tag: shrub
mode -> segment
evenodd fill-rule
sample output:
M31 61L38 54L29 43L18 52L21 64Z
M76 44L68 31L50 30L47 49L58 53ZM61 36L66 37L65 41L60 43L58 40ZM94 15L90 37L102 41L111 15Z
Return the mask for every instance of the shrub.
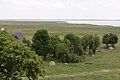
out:
M6 32L4 31L0 31L0 78L4 80L21 80L21 77L24 73L28 78L30 80L36 80L38 78L37 75L44 76L44 69L43 62L39 56L38 58L38 54L37 56L34 51L33 51L23 43L17 40L11 36Z
M107 34L103 35L102 39L102 43L106 45L106 48L110 47L109 46L110 43L114 49L115 48L115 44L119 43L118 42L118 36L116 34L110 33L111 34Z
M56 58L56 54L57 52L56 53L57 49L56 51L58 44L60 44L62 42L60 38L59 37L55 35L54 37L54 35L50 37L50 54L52 54L54 58L55 56Z
M31 42L24 37L23 41L21 42L25 43L28 47L31 47Z
M104 34L106 35L103 35L102 39L102 43L105 44L107 45L104 47L108 48L109 47L110 39L109 34Z
M96 49L99 47L100 43L100 38L96 35L86 35L82 37L82 43L84 51L86 51L88 49L90 54L95 54L96 53Z
M111 44L113 48L115 48L115 44L119 43L118 42L118 36L115 34L111 33L109 34L110 36L110 44Z
M32 48L39 56L43 56L44 59L46 59L46 55L47 56L49 52L49 48L50 38L48 33L47 30L38 30L34 35L32 39L33 44L32 42Z
M64 43L57 43L56 45L56 49L55 50L57 59L62 62L66 62L66 58L68 55L69 54L67 45Z
M69 52L74 54L78 54L79 56L83 55L84 51L83 53L83 49L80 38L77 36L71 33L66 35L65 34L64 40L68 46L69 48Z

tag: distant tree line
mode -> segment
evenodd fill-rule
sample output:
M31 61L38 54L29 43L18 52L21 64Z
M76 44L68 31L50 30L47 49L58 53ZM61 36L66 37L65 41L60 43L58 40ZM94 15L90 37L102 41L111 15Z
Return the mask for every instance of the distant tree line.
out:
M53 60L57 60L61 62L76 63L81 61L84 60L86 54L95 55L96 52L98 48L101 44L101 41L99 36L97 35L92 35L88 34L81 37L81 38L76 35L72 33L69 33L65 35L63 39L62 40L59 36L55 35L49 35L48 31L46 30L38 30L34 35L32 39L32 43L31 43L27 40L22 41L32 48L32 50L34 50L40 57L41 55L43 59L46 60L50 57L52 57L49 59ZM118 40L118 36L116 34L110 33L108 34L104 34L102 38L102 43L105 44L105 48L108 49L111 45L111 47L115 48L115 44L117 44Z
M82 37L81 38L76 35L72 33L69 33L65 35L63 39L61 39L57 36L55 35L49 36L49 35L47 30L38 30L34 35L32 41L31 47L38 55L44 57L42 58L46 60L48 55L53 57L51 58L54 59L55 59L62 62L74 63L79 62L85 58L84 54L85 55L88 49L89 54L93 55L94 53L95 55L96 51L100 44L100 38L96 35L86 35Z

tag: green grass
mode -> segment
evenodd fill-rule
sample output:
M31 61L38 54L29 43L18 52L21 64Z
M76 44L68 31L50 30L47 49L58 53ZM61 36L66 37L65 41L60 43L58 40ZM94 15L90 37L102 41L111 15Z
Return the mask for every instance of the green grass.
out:
M51 22L2 22L1 20L0 24L3 25L3 24L5 25L4 27L10 32L14 30L15 29L21 30L27 39L31 40L32 37L36 31L40 29L44 29L48 30L49 34L52 35L58 35L62 38L63 38L65 34L69 33L73 33L81 37L82 36L86 34L96 34L101 37L105 34L110 32L113 33L117 34L119 38L119 42L117 46L116 50L110 51L97 52L95 56L93 57L91 57L87 55L85 61L84 61L80 63L74 64L70 64L67 66L64 65L64 63L60 63L56 62L56 66L52 67L50 67L48 66L48 62L45 62L45 66L46 76L52 76L50 77L44 78L47 80L120 80L120 45L120 28L116 27L106 26L101 26L81 24L82 25L74 24L61 23ZM83 73L87 73L88 71L89 73L93 72L93 74L87 75L83 75L69 76L65 77L61 76L62 77L56 77L58 76L62 74L67 75ZM110 72L105 73L105 72L98 73L100 71L107 69L119 69L117 70L113 70ZM91 64L85 64L87 63L93 63ZM103 46L102 44L101 48ZM98 72L94 72L97 71L99 71ZM53 76L56 75L58 75L57 76ZM23 79L26 80L26 78Z

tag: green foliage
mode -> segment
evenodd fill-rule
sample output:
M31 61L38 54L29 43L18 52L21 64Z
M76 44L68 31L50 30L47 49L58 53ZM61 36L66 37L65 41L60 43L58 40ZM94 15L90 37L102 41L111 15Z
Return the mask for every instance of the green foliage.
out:
M102 39L102 43L105 44L106 44L106 48L110 47L107 45L111 44L113 48L114 47L115 49L115 44L117 44L118 40L118 36L116 34L111 33L103 35Z
M68 56L66 58L66 62L71 63L80 63L78 62L82 61L83 57L82 59L83 56L80 56L77 54L70 53L72 54L68 54Z
M115 34L111 33L109 34L110 36L110 44L112 44L112 47L115 48L115 44L119 43L118 42L118 36Z
M65 62L72 63L76 63L80 62L83 56L83 52L84 54L83 49L80 38L77 36L71 33L66 35L65 34L64 40L67 45L68 49L68 55L67 53L65 60L67 61Z
M39 56L38 58L38 54L37 56L34 51L33 51L23 43L17 40L13 37L8 34L7 32L3 31L1 31L0 34L0 78L3 80L21 80L21 77L24 73L28 78L30 80L37 80L38 76L37 78L38 75L43 76L44 76L44 67L43 62Z
M89 53L92 53L90 54L94 53L95 54L97 48L99 47L100 43L100 38L96 35L86 35L82 37L82 43L84 51L86 51L88 48Z
M106 35L103 35L102 39L102 43L105 44L106 44L106 48L110 47L108 46L110 42L110 39L109 34L104 34Z
M53 57L56 57L56 50L57 52L56 48L58 47L56 47L58 43L61 43L62 42L60 38L58 36L54 35L50 37L50 54L53 54Z
M32 48L39 56L43 56L44 58L45 59L46 59L46 55L47 56L49 52L49 49L50 45L49 47L50 39L49 35L47 31L48 30L38 30L34 35L32 39L33 43L32 44Z
M72 63L76 63L80 62L82 55L83 52L81 43L79 37L78 37L74 35L73 36L72 38L71 35L72 34L68 35L67 35L65 39L65 41L61 41L61 39L57 36L51 36L50 43L51 48L50 46L51 54L53 54L53 58L56 58L58 61L63 62ZM74 52L72 53L70 53L70 46L74 46L73 49L74 47ZM70 39L73 45L69 45L71 44L69 40ZM75 41L77 42L74 42Z
M65 34L64 40L67 44L69 48L69 53L78 54L79 56L83 55L83 49L80 38L77 36L71 33L66 35Z
M55 49L57 59L62 62L66 62L67 61L67 57L69 52L68 53L68 48L66 44L64 43L57 43L56 46L56 51Z
M31 46L31 42L24 37L23 41L21 42L25 43L29 48Z

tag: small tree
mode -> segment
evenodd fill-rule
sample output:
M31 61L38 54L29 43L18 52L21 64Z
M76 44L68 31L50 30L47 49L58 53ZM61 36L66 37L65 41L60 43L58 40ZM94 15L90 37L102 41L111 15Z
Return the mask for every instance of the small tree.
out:
M56 57L56 52L57 44L62 42L60 38L56 35L54 35L50 37L50 53L53 54L53 57Z
M71 33L66 35L65 35L64 40L68 45L70 54L71 53L78 54L79 56L83 55L84 51L83 53L83 49L80 38L77 36Z
M106 48L110 47L109 46L110 41L110 37L109 34L104 34L106 35L103 35L102 39L102 43L106 45Z
M56 49L55 50L57 59L62 62L67 62L67 58L69 53L68 49L69 50L66 44L64 43L57 43L56 45Z
M93 36L95 35L86 35L82 37L82 43L84 51L86 51L86 49L88 49L90 54L93 54L91 53L95 54L96 53L96 49L99 47L100 43L100 39L97 35Z
M46 57L49 52L49 49L50 45L49 47L50 39L49 35L47 31L48 30L38 30L34 35L32 39L33 43L32 44L32 48L39 56L43 56L44 58L45 60L46 58Z
M110 33L111 34L107 34L103 35L102 42L104 44L106 44L106 48L110 47L107 45L111 44L113 48L115 48L115 44L117 44L118 40L118 36L116 34Z
M96 34L94 37L93 35L93 40L94 42L92 50L95 55L97 49L100 45L101 44L100 39Z
M38 54L37 56L34 51L31 50L31 49L21 42L17 40L13 37L8 34L8 33L4 31L0 31L0 79L5 80L21 80L21 77L23 74L27 76L29 80L34 80L38 79L37 75L39 74L40 76L44 76L44 69L43 62L39 56L38 58Z
M115 48L115 44L119 43L118 42L118 36L115 34L111 33L109 34L110 36L110 44L111 44L113 48Z

